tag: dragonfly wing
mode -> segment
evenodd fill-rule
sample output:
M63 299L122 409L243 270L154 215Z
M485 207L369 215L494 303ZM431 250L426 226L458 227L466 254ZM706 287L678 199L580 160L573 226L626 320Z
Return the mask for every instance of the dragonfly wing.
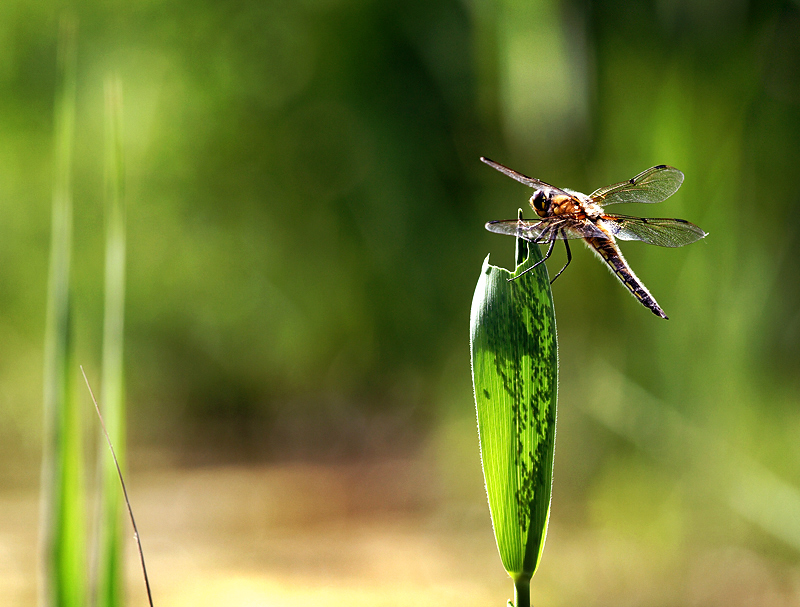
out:
M515 180L537 190L543 191L548 198L557 195L564 195L568 193L564 191L540 180L526 176L516 171L485 157L479 159L486 164L510 177Z
M552 239L554 231L553 222L547 221L504 220L486 222L485 227L488 231L495 233L514 236L532 242L545 242Z
M590 195L592 201L602 206L620 203L656 203L661 202L669 197L679 189L684 179L683 172L673 167L665 165L659 165L646 170L627 181L614 184L598 189Z
M609 236L592 222L587 220L570 218L550 217L540 220L506 220L490 221L484 225L489 232L515 236L531 242L547 242L553 239L581 239L590 237L608 239Z
M629 217L622 215L602 215L603 224L617 239L630 241L636 240L654 245L666 247L680 247L694 242L704 237L708 234L697 226L687 221L680 219Z

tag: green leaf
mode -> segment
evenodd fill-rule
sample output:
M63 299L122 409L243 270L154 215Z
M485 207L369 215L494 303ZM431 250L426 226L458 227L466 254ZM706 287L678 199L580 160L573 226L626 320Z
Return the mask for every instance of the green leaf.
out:
M49 607L77 607L86 605L85 519L83 439L82 411L72 391L74 372L72 361L73 340L71 333L70 307L71 293L70 278L72 231L72 153L73 149L76 99L76 23L73 17L62 17L59 45L58 80L55 108L54 133L54 178L52 208L52 219L44 359L44 429L42 471L41 550L42 580L40 604Z
M556 327L552 296L545 264L523 274L524 270L542 258L537 246L533 247L529 260L517 266L513 282L509 271L490 265L488 255L484 262L473 300L471 314L471 354L474 390L484 477L497 545L504 568L514 580L521 594L527 593L528 582L538 566L544 545L549 514L556 426L557 359ZM518 260L525 256L526 245L518 239ZM518 596L517 607L528 603L527 597Z
M106 259L102 383L102 397L103 415L110 442L114 445L119 466L124 470L126 457L124 379L123 359L124 329L125 267L126 254L124 176L122 137L122 86L119 78L110 76L106 80L106 238ZM116 465L105 444L100 444L100 459L102 463L100 511L98 515L98 536L97 577L95 595L95 607L116 607L123 604L124 588L123 556L124 534L121 515L123 498Z

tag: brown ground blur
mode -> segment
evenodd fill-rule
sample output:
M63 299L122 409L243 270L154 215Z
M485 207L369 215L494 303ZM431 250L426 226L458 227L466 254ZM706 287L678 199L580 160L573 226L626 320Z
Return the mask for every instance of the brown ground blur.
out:
M408 458L365 464L297 464L176 469L131 473L130 491L144 545L157 607L342 605L355 606L503 606L511 595L511 583L501 569L479 485L468 495L440 489L445 485L425 459ZM685 557L613 531L593 531L569 524L570 510L555 505L543 561L531 592L536 607L579 605L791 606L800 604L800 571L787 564L735 546L685 550ZM26 607L36 605L35 554L38 504L34 492L24 491L0 496L0 591L4 605ZM128 555L129 605L146 605L138 562L132 543Z

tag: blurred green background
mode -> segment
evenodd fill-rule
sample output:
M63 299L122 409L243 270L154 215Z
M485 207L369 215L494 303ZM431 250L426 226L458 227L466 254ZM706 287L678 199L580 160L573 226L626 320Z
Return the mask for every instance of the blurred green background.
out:
M329 576L327 601L345 604L503 604L511 592L494 550L482 488L470 382L467 326L471 298L483 258L510 267L514 242L485 232L484 221L515 217L530 191L478 162L481 154L552 184L588 192L661 163L676 165L687 176L680 192L656 208L621 208L619 212L689 219L711 233L704 241L676 251L623 243L630 264L671 318L662 322L635 301L588 251L576 250L572 265L554 286L560 342L560 411L550 538L531 591L535 605L800 605L800 265L795 253L800 243L800 4L788 1L672 1L372 0L74 2L6 0L0 5L0 494L1 589L24 605L33 604L35 503L41 435L42 359L53 165L53 107L59 15L67 7L79 20L73 278L78 361L99 377L103 276L103 82L113 72L123 85L128 218L127 376L133 485L142 477L143 509L157 522L139 529L154 546L156 598L159 575L188 583L163 604L201 604L198 596L234 604L295 604L315 596L257 573L323 568ZM237 496L220 517L230 523L211 550L237 552L235 515L264 541L281 528L286 554L264 559L245 584L239 566L221 567L211 558L196 570L220 572L219 596L181 578L162 541L193 512L202 518L212 485ZM312 523L343 550L377 536L392 565L358 578L356 557L328 568L337 551L298 533ZM245 469L263 471L276 490L257 497ZM283 505L260 517L255 497ZM188 534L176 541L178 554L196 553ZM386 533L358 526L366 519L392 528ZM201 482L205 469L219 484Z

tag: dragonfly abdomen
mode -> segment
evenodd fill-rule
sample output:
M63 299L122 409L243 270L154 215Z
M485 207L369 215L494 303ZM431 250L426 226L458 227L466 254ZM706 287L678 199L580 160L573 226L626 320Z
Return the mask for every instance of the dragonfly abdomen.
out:
M584 239L587 243L608 266L627 289L645 306L660 318L669 319L644 285L633 272L613 239L593 237Z

